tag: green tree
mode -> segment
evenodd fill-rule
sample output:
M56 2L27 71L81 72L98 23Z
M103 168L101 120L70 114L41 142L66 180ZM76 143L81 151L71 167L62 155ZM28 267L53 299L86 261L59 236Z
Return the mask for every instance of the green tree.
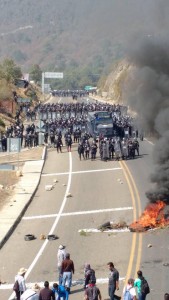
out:
M36 65L33 65L30 71L30 75L32 80L36 82L34 83L38 83L41 82L42 76L42 71L39 65L38 64L34 64Z
M20 67L18 67L12 59L5 58L0 67L0 79L4 79L8 82L6 83L14 83L16 79L20 78L22 77L22 73Z

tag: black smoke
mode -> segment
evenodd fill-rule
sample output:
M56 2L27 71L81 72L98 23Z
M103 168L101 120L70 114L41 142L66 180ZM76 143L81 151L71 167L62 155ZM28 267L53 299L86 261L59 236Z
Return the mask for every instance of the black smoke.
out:
M152 203L158 200L163 200L169 204L169 41L163 37L147 36L139 40L134 42L128 53L128 58L133 67L125 83L124 92L123 96L134 110L138 112L139 119L142 127L146 132L150 132L158 137L158 140L155 145L153 156L156 167L155 171L151 176L151 181L156 184L153 190L146 192L146 195Z

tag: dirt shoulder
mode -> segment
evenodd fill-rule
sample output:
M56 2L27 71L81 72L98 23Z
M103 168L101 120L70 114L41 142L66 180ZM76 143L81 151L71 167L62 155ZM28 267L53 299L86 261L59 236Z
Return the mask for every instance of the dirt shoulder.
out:
M10 153L12 154L4 153L0 153L0 165L5 164L9 164L14 166L16 170L0 170L0 210L6 203L10 202L11 197L14 195L15 191L15 185L19 182L20 178L20 177L17 176L17 172L18 168L22 171L23 166L26 161L37 160L41 160L43 151L43 147L36 147L38 148L33 148L24 150L18 154L16 153Z

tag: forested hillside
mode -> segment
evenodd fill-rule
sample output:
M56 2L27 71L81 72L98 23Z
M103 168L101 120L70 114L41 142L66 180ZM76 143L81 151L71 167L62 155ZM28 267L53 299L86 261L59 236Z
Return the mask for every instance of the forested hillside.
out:
M29 71L30 66L34 64L39 64L41 68L51 70L62 71L73 66L82 68L83 66L92 65L93 71L96 77L112 63L125 56L125 52L126 42L133 36L139 34L147 35L156 33L161 31L159 24L162 18L157 18L155 7L160 13L160 1L152 0L147 1L137 0L127 0L123 1L115 0L45 0L4 0L0 2L0 58L9 57L13 59L22 67L23 71ZM154 2L156 4L154 9Z

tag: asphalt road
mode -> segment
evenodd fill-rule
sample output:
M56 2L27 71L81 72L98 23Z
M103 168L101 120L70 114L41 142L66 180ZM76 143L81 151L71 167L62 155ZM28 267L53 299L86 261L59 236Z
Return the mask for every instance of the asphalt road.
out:
M120 274L120 295L122 291L125 279L135 275L138 268L142 269L150 284L151 293L146 299L163 299L163 294L168 291L168 267L162 264L168 263L168 255L169 247L167 238L169 230L160 230L139 234L126 231L110 232L91 232L106 221L119 222L124 221L129 224L136 219L144 208L147 202L145 191L151 187L149 176L153 168L152 156L153 144L143 140L140 144L141 157L125 162L117 162L113 161L103 162L98 159L94 161L79 161L77 153L77 145L74 145L70 153L64 148L62 154L57 154L55 149L49 149L40 184L35 196L24 217L8 241L0 251L0 276L9 284L4 290L0 290L0 299L8 299L11 293L11 288L15 275L20 267L28 268L26 279L27 283L48 281L53 282L57 280L57 252L59 244L64 244L75 264L74 285L69 299L83 299L83 287L82 283L84 263L89 262L96 272L97 279L99 279L98 285L104 299L108 299L106 278L108 274L107 262L113 261ZM54 241L40 240L40 234L48 235L55 234L60 238ZM29 233L33 234L38 238L28 242L24 241L24 235ZM45 191L45 185L53 184L56 179L58 180L51 191ZM66 198L67 193L72 193L72 197ZM152 248L147 248L148 244L152 244ZM86 234L85 229L91 230Z

